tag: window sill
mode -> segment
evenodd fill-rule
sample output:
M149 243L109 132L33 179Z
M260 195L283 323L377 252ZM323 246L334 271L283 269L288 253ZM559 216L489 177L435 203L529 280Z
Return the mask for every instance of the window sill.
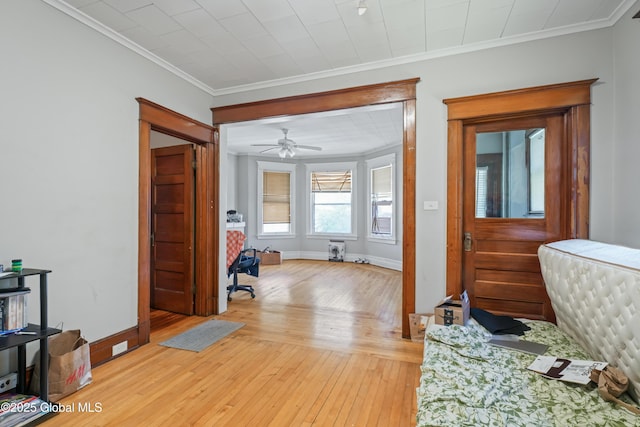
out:
M367 236L367 240L374 243L380 243L385 244L394 245L398 242L397 241L394 237L388 238L384 238L372 236Z
M317 233L313 234L308 234L305 236L309 239L318 239L343 240L351 240L353 241L358 240L358 236L354 234L320 234Z
M258 236L257 234L257 239L261 240L274 239L291 239L296 238L296 234L259 234Z

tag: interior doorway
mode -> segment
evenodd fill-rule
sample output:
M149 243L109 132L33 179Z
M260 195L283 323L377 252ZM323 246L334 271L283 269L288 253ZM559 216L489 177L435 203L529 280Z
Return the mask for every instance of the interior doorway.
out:
M138 272L138 345L148 343L150 332L151 247L152 227L152 169L151 132L156 131L193 143L195 151L194 163L196 168L194 197L197 201L194 214L195 240L193 246L195 271L195 289L193 310L196 315L206 315L215 314L217 307L218 290L216 285L218 274L218 231L217 227L218 219L217 193L218 189L218 170L217 129L209 125L197 121L142 98L137 98L140 109L139 146L139 179Z
M403 113L403 210L404 216L402 221L403 237L402 260L402 336L410 339L410 332L408 314L415 311L415 214L415 173L416 157L415 153L416 141L416 85L419 79L411 79L400 81L345 89L229 106L212 108L213 120L214 125L263 119L271 117L322 112L334 110L397 102L402 103Z

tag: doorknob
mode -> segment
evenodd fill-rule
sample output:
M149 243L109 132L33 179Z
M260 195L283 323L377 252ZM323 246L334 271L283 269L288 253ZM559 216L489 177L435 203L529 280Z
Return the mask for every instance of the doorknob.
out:
M467 232L465 232L464 235L464 251L468 251L467 252L471 251L472 245L472 238L471 233Z

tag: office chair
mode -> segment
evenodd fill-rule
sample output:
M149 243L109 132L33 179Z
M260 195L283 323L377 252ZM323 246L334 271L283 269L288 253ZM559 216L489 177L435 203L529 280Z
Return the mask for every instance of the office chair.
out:
M246 237L240 230L227 230L227 277L233 276L233 284L227 287L228 296L226 300L232 301L231 293L238 291L250 292L251 298L255 298L255 291L253 287L249 285L238 285L238 273L244 273L256 277L259 275L259 266L260 260L256 255L256 248L243 249L244 242Z

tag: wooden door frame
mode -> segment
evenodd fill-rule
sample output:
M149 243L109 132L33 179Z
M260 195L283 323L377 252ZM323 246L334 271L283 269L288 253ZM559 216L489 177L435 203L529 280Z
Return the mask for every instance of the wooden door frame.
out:
M566 183L562 191L568 203L567 218L563 219L566 232L565 238L589 238L589 180L590 158L590 86L598 79L591 79L566 83L534 87L466 97L443 99L448 108L447 209L447 250L446 295L457 295L462 292L463 226L463 133L465 124L475 123L540 114L546 112L560 112L564 114L568 146L566 147L570 173L564 177Z
M415 246L416 238L415 234L416 198L415 190L416 146L416 88L419 78L398 81L290 97L212 108L213 125L217 125L254 120L278 116L295 115L398 102L403 103L403 243L402 276L402 336L410 339L410 332L408 314L415 312Z
M150 143L151 129L194 143L196 168L195 183L195 230L195 283L207 286L196 286L194 311L196 315L206 316L217 312L218 288L217 284L218 270L218 194L219 146L217 129L142 98L136 98L139 104L139 204L138 247L138 345L149 343L150 329L150 269L151 251L150 246L151 224L151 148Z

